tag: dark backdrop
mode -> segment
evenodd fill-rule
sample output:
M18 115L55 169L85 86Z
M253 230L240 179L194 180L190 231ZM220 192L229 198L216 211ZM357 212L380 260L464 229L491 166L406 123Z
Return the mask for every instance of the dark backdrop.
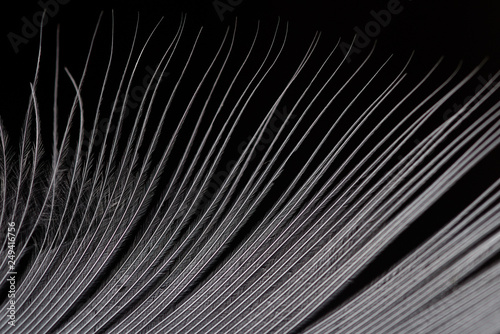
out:
M324 40L336 41L340 37L350 43L357 29L365 32L369 24L374 21L373 12L379 12L398 2L399 12L368 41L370 46L362 50L366 55L374 40L378 38L379 49L386 53L406 55L413 49L430 58L443 55L450 59L462 59L472 67L489 54L495 64L499 64L500 44L500 2L491 0L465 1L417 1L406 0L396 1L382 0L324 1L314 0L302 1L280 0L263 1L249 0L195 0L179 1L163 0L159 1L147 0L110 1L104 2L76 0L65 0L60 2L45 27L44 53L49 58L43 66L48 67L47 62L53 62L55 27L60 23L62 46L61 53L62 65L71 68L73 64L81 64L85 57L91 35L100 12L104 11L103 22L109 22L110 9L115 9L118 40L129 41L132 34L137 12L141 13L141 26L143 37L151 30L161 17L165 17L164 31L177 26L181 13L187 13L189 29L194 31L203 25L206 31L222 31L238 17L242 26L253 28L258 19L270 32L278 17L290 23L291 35L290 43L299 43L304 51L316 30L324 31ZM38 43L38 34L34 33L13 47L12 34L22 37L26 20L33 23L43 4L51 1L11 1L3 2L2 13L2 53L1 74L2 118L8 123L17 121L24 112L29 91L29 82L33 80Z

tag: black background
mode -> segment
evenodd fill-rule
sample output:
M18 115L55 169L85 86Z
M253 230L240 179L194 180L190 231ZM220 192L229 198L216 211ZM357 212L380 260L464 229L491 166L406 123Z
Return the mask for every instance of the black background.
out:
M61 27L61 66L67 66L71 71L85 59L92 33L100 13L104 11L103 22L109 22L111 9L115 10L118 40L129 41L135 25L137 12L141 14L140 27L144 37L164 15L164 31L175 28L182 12L187 14L188 28L195 31L202 25L207 34L212 36L221 32L238 17L241 26L254 28L256 21L260 20L271 31L278 17L290 24L291 43L298 43L303 51L316 30L323 31L324 40L336 41L339 37L349 42L353 39L355 26L363 30L366 23L373 19L369 11L386 9L388 1L320 1L316 0L302 1L287 1L283 0L261 1L244 0L231 11L226 11L222 22L214 8L214 0L190 1L163 1L140 0L97 2L78 0L72 0L61 6L45 27L44 53L47 57L43 67L53 66L55 28L59 23ZM467 1L419 1L401 0L402 12L392 18L390 23L377 37L380 51L406 56L414 48L420 56L434 59L442 54L449 59L464 59L467 65L471 67L477 64L486 56L491 56L491 63L500 64L500 2L491 0ZM41 10L37 1L7 1L2 4L2 61L1 69L2 119L8 123L17 121L24 112L29 91L29 82L33 80L38 44L38 36L29 39L28 43L19 46L19 52L15 53L7 35L11 32L21 35L23 16L32 22L33 15ZM45 85L52 84L47 77Z

